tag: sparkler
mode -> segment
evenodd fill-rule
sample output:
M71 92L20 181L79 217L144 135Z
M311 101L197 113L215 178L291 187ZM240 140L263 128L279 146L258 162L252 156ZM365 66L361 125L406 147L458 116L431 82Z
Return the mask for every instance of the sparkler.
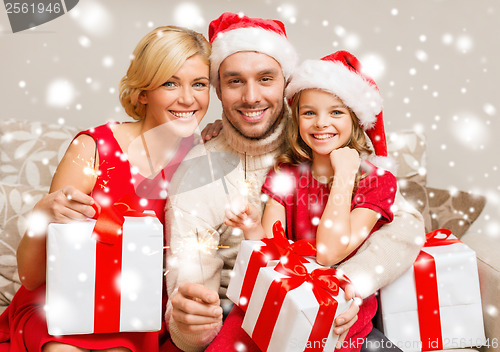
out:
M93 169L93 174L97 182L97 175L96 162L97 156L98 142L98 138L96 138L96 144L94 154L93 166L92 171ZM93 195L93 187L90 194L91 198Z
M96 139L96 147L94 153L94 158L87 160L79 155L76 156L76 160L72 160L76 165L83 166L83 171L84 175L92 175L97 182L97 177L101 177L99 184L100 188L105 190L106 185L109 181L109 171L116 167L111 167L106 169L105 168L108 180L102 178L102 174L100 170L105 162L104 160L99 166L97 163L97 154L98 152L97 145L100 140ZM92 197L92 191L91 194Z
M251 189L252 183L247 177L247 154L245 151L244 156L244 187L242 191L242 195L248 197L250 189Z
M196 236L196 241L195 245L190 241L184 244L179 250L183 253L194 248L198 251L198 259L199 259L202 276L204 282L203 269L201 266L201 252L209 254L211 250L216 250L226 248L230 248L230 246L218 245L214 245L213 239L209 237L209 238L204 239L199 233L197 228L195 232L191 232L191 235ZM207 232L212 236L214 235L215 231L210 232L208 229ZM170 249L170 246L164 246L163 249ZM168 270L164 273L165 277L168 274Z
M198 253L200 268L202 280L203 285L205 285L204 275L202 262L201 253L201 252L198 247L198 252ZM200 245L200 241L199 236L198 229L196 229L196 234L197 242L198 246Z

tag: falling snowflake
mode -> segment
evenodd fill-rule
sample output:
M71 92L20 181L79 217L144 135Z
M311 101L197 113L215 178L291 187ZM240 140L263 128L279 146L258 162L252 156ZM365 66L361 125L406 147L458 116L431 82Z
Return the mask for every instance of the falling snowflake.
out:
M417 50L415 54L415 55L418 60L422 62L426 62L428 59L428 55L425 51L421 50Z
M453 43L453 39L454 40L452 35L448 33L447 33L442 36L442 42L446 45L450 45Z
M36 212L34 211L29 217L27 221L28 225L28 236L32 237L35 236L40 235L44 235L46 232L49 221L48 216L41 212Z
M205 21L202 15L200 7L196 4L188 2L178 5L174 10L174 21L176 25L195 29L199 28L203 28L205 25Z
M234 346L235 350L235 351L240 352L246 352L247 350L247 348L245 344L241 342L236 342Z
M490 134L490 130L486 127L481 119L473 115L469 115L461 116L455 115L453 118L453 122L451 128L452 133L456 140L466 147L471 150L475 150L479 149L481 145L483 145L488 142Z
M272 188L273 193L274 193L278 195L284 195L290 193L292 189L294 186L293 178L290 176L283 173L278 173L272 180L271 188Z
M500 223L499 223L495 221L489 221L486 225L485 231L487 235L493 238L497 238L500 237Z
M456 49L460 51L462 53L467 53L472 49L473 45L473 41L471 37L465 34L463 34L458 37L455 43Z
M491 104L488 103L483 106L483 111L490 116L492 116L496 114L496 107Z
M277 11L284 20L286 20L291 23L295 23L296 21L297 11L295 6L290 4L281 4L277 9Z
M102 65L107 68L109 68L113 66L114 65L114 61L113 57L112 57L108 55L102 59Z
M344 40L344 46L349 49L354 50L354 49L358 49L361 43L361 41L360 37L356 34L351 33L346 36Z
M486 311L488 315L494 318L498 317L498 308L495 306L490 304L486 306Z
M361 57L360 60L362 64L362 68L363 72L371 77L376 81L381 78L382 78L385 72L385 64L384 60L380 55L371 53L373 54L367 54Z
M83 47L86 48L90 47L91 43L90 39L88 37L84 36L80 36L78 39L79 44Z
M108 34L113 27L113 18L108 10L101 4L103 3L93 0L87 0L79 3L78 7L69 12L71 18L75 20L84 30L93 35L98 36L104 36Z
M50 83L47 92L46 101L48 105L56 107L65 107L70 104L71 104L75 97L75 91L74 87L72 83L65 79L56 79Z

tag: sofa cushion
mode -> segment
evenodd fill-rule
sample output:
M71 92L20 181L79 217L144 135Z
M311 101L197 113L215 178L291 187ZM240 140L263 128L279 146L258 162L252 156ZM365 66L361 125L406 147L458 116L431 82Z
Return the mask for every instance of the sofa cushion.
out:
M460 191L451 192L447 190L427 187L429 206L432 224L432 229L446 228L452 231L455 236L459 238L467 231L474 221L478 218L486 203L486 199L484 196Z
M411 130L394 132L388 134L388 155L394 160L397 169L394 173L398 180L399 189L404 198L418 210L424 217L425 228L428 233L432 230L432 224L429 209L429 202L426 190L426 141L423 135Z
M27 219L35 203L39 201L47 192L48 188L34 188L28 185L17 185L7 184L0 182L0 217L2 225L0 231L0 306L7 306L20 285L17 269L16 251L20 241L27 227Z
M498 254L500 251L500 244L499 237L482 233L468 231L461 240L476 252L477 259L482 302L484 323L488 346L482 348L483 351L499 351L500 323L500 311L498 295L500 291L500 257Z
M48 187L57 166L72 139L78 133L76 128L63 125L50 124L33 121L24 121L11 120L0 123L0 182L16 184L30 185L34 187Z

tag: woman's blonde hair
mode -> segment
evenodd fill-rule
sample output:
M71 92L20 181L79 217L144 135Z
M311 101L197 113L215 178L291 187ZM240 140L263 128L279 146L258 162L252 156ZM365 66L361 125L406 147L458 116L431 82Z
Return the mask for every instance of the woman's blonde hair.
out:
M177 72L187 59L198 54L208 66L211 50L211 46L203 35L189 29L175 26L163 26L155 29L146 35L138 44L133 53L132 59L126 75L121 80L119 86L119 99L127 114L137 120L144 118L146 109L144 104L138 102L141 92L158 88Z
M290 108L291 108L291 117L287 127L286 135L287 139L287 151L276 158L275 169L277 170L280 164L291 164L295 165L303 163L312 163L313 154L311 149L304 141L300 135L299 128L299 103L302 90L294 95ZM373 151L367 141L367 138L359 123L357 116L349 107L347 107L352 121L352 126L351 135L348 141L343 147L349 147L357 150L359 154L365 156L370 155ZM360 171L356 178L356 187L361 175Z

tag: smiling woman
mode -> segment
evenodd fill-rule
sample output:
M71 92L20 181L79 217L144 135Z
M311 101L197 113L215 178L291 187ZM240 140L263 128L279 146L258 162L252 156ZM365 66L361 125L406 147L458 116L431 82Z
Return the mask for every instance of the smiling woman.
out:
M209 98L209 89L208 66L201 56L195 55L186 60L176 73L171 77L160 87L149 91L143 91L140 95L138 101L146 106L146 112L145 121L151 128L164 123L168 124L172 133L180 137L187 137L193 134L195 129L207 111Z
M164 224L164 210L168 193L167 186L176 167L194 144L193 133L207 111L209 99L209 65L210 45L202 35L184 28L169 26L156 28L141 40L135 50L128 71L120 83L120 100L127 113L137 121L123 124L110 123L79 133L70 145L59 165L53 178L49 194L40 200L34 207L35 213L43 214L48 222L63 223L95 217L95 202L100 206L100 214L110 211L117 204L125 203L129 208L139 211L153 211ZM10 331L11 350L20 351L87 351L97 349L101 351L159 351L159 341L166 341L167 334L164 328L158 332L121 332L119 328L113 330L95 331L103 322L94 322L94 334L52 336L47 333L47 323L45 317L46 237L47 228L43 228L36 237L29 231L22 239L17 252L19 275L23 284L0 319L1 331ZM98 265L110 268L122 261L109 252L100 252L100 258L106 259ZM105 295L95 295L95 309L105 310L114 303ZM150 302L138 302L146 307ZM57 307L51 306L51 311L58 311ZM112 276L108 282L116 282ZM163 308L167 301L163 296ZM110 292L115 292L115 288L109 288ZM18 331L29 331L28 335Z

